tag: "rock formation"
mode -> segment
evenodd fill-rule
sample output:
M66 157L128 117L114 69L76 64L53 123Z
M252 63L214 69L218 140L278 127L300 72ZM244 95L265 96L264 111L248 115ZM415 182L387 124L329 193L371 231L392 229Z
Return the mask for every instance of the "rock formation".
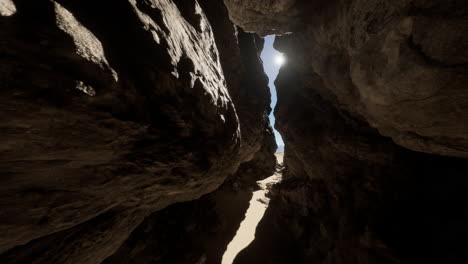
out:
M467 151L468 126L462 125L468 121L466 86L466 62L468 58L466 49L468 24L466 20L467 6L463 1L422 0L418 1L346 1L342 0L322 1L246 1L226 0L232 19L249 31L254 31L264 35L274 32L268 29L278 28L275 32L279 34L293 33L276 46L288 55L289 67L297 67L300 75L318 74L326 86L323 96L337 106L366 121L383 135L391 137L397 144L416 151L468 158ZM281 20L290 16L295 18L277 25ZM252 14L261 14L252 19ZM268 24L272 20L277 22Z
M114 264L131 263L218 263L244 215L256 180L268 177L275 168L275 142L268 120L270 96L259 56L264 42L259 36L277 34L276 48L286 54L287 60L276 81L278 97L276 126L286 142L284 181L272 190L270 205L257 231L256 240L238 256L234 263L370 263L466 263L468 258L463 240L467 233L468 153L468 4L462 0L278 0L210 0L194 1L172 0L0 0L0 229L0 263Z
M232 19L247 31L253 31L263 35L274 33L284 35L275 42L276 48L285 53L288 61L276 80L278 103L275 111L277 126L286 144L284 180L276 189L268 210L257 231L257 240L236 259L237 263L463 263L468 259L461 242L468 231L466 210L468 130L467 48L468 6L464 1L366 1L362 0L302 1L257 1L225 0Z
M200 209L205 213L220 195L215 193L198 201L189 202L214 191L228 178L223 188L248 200L247 190L257 178L267 177L274 168L274 141L267 117L270 111L267 81L257 54L261 49L261 38L240 31L238 35L227 14L216 18L216 7L202 6L195 1L148 0L86 1L61 0L50 1L1 0L0 5L0 80L2 103L0 107L1 122L0 163L1 172L0 217L0 263L100 263L116 252L143 221L151 215L136 232L138 240L145 241L137 232L151 224L151 219L182 217L179 207L186 216ZM234 217L228 228L235 230L244 213L232 210ZM173 231L167 225L162 239ZM244 181L246 185L234 189L235 183ZM212 8L209 18L203 8ZM175 249L168 258L180 255Z
M216 43L221 55L226 54L220 58L230 92L239 117L242 141L240 154L244 162L233 176L227 178L223 185L216 191L197 200L173 205L148 217L116 253L103 263L107 264L130 263L221 263L221 258L228 244L234 236L247 209L252 195L252 188L256 187L255 182L274 172L276 160L273 156L276 146L268 120L270 97L267 81L259 56L264 42L255 34L245 33L229 20L226 8L221 1L207 0L200 3L212 25Z

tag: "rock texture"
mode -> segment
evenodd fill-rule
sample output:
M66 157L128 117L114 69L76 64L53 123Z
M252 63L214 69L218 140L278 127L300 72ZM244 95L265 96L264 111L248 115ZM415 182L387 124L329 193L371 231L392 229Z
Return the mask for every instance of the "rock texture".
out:
M274 33L284 35L275 42L275 47L286 54L288 64L282 68L276 82L278 101L275 111L277 126L286 144L284 181L276 188L268 210L258 229L255 242L236 259L236 263L461 263L468 259L461 241L467 232L467 198L468 146L468 105L466 40L468 5L463 1L414 0L398 1L333 0L329 1L259 1L225 0L232 19L246 30L264 35Z
M212 25L216 43L221 55L220 59L227 81L227 86L238 113L242 138L240 155L243 162L236 173L228 178L218 190L194 201L176 204L153 214L145 220L115 254L103 262L107 264L128 263L196 263L219 264L228 244L234 236L244 216L257 181L272 175L275 169L276 159L273 155L277 147L268 120L270 109L270 96L267 84L268 80L264 73L259 55L263 46L263 41L255 34L245 33L229 20L226 8L221 1L207 0L200 3Z
M410 263L458 263L468 259L462 241L468 229L464 223L468 220L466 214L468 183L465 176L468 172L468 163L466 159L452 158L414 152L396 145L390 139L381 136L366 123L337 110L313 89L321 84L318 79L314 86L303 86L302 81L293 71L285 68L282 72L277 84L279 99L277 120L289 120L278 125L286 144L285 160L286 168L282 181L273 193L268 210L258 229L254 243L236 259L236 263Z
M91 1L56 0L48 1L1 0L0 5L0 96L3 102L0 107L0 181L0 263L100 263L116 252L146 217L174 203L190 201L216 190L229 176L234 183L240 163L245 170L274 167L274 143L268 122L269 96L265 78L258 59L255 35L240 33L239 43L221 43L222 29L212 29L211 24L216 25L196 1L145 0ZM187 216L200 209L208 210L204 199L191 205L184 203L180 205ZM177 216L178 206L166 208L156 219L163 219L168 215ZM230 39L235 40L235 27L231 24ZM228 64L233 57L236 64ZM221 56L216 43L220 43Z
M270 159L266 149L257 155L252 161L242 164L238 172L227 180L219 189L214 192L204 196L200 199L184 203L179 203L168 207L149 216L132 234L116 253L102 263L106 264L155 263L196 263L219 264L228 244L234 236L247 210L252 194L252 177L263 178L267 173L271 174L275 164ZM269 157L262 160L257 157Z
M468 65L468 4L462 0L313 0L223 0L188 1L176 0L0 0L0 135L0 263L218 263L225 248L242 219L255 181L270 175L274 169L274 142L268 120L269 94L259 55L264 42L256 35L280 34L276 47L287 55L287 62L276 82L278 92L277 125L286 143L284 181L272 191L270 205L253 244L240 254L235 263L466 263L468 258L463 241L467 234L468 168Z
M468 118L468 100L466 90L468 56L466 52L468 23L466 16L468 7L464 1L421 0L389 1L344 0L322 1L250 1L226 0L232 19L246 30L266 34L272 33L267 29L278 28L277 33L293 32L281 49L289 55L290 67L297 67L304 80L312 72L318 74L326 84L326 90L321 94L337 106L367 121L383 135L391 137L397 144L417 151L468 158L468 129L466 125ZM278 26L268 21L288 16L300 16ZM255 20L250 17L256 13L260 13ZM303 10L302 15L292 10Z

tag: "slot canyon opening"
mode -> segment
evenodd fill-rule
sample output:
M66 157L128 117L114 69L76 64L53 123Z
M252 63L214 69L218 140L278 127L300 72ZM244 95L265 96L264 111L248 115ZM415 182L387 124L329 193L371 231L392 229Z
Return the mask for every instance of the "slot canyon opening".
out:
M271 187L275 184L280 182L283 177L279 168L282 167L284 147L284 142L278 131L274 128L275 120L272 110L269 116L270 124L272 125L277 146L275 155L277 159L278 169L272 176L257 182L259 190L254 191L244 218L239 227L234 237L228 245L226 250L222 258L222 264L232 264L237 255L251 243L255 238L255 234L257 226L263 217L268 206L270 198L267 195ZM264 71L269 79L268 85L270 90L271 98L271 108L274 109L277 102L277 96L276 89L274 82L279 72L279 69L287 62L285 56L281 53L274 49L273 45L275 38L274 34L265 37L264 47L261 54L261 58L263 62Z

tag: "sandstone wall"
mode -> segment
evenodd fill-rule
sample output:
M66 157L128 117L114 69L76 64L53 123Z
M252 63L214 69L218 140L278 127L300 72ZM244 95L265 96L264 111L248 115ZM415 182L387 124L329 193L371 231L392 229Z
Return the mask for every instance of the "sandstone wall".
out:
M220 58L227 82L227 86L238 113L242 138L240 154L243 162L236 173L227 179L219 189L197 200L173 205L148 217L133 233L117 252L103 263L109 264L120 263L204 263L219 264L228 244L235 235L249 205L253 189L258 188L255 182L273 174L276 163L273 154L277 148L268 119L270 108L270 96L267 78L263 72L262 63L259 58L264 42L255 34L244 32L230 21L225 7L220 0L200 1L212 26L217 46L221 54Z
M461 263L468 259L461 242L466 232L466 207L468 183L465 176L468 169L467 154L467 132L468 106L466 40L468 5L463 1L370 1L366 0L340 1L257 1L225 0L232 20L246 30L262 34L281 34L274 46L286 54L287 63L281 70L277 80L278 104L275 110L277 126L286 144L285 159L285 179L276 190L265 217L259 227L256 241L236 259L236 263Z
M0 263L100 263L120 248L134 230L149 215L175 203L191 201L216 190L228 177L234 179L240 164L250 162L247 166L256 167L255 159L262 161L261 166L274 166L274 143L267 117L269 112L269 95L264 74L257 58L249 55L258 51L252 34L246 34L242 53L236 41L229 47L217 40L213 25L217 25L198 2L161 0L76 1L68 0L47 1L1 0L0 5L0 96L3 102L0 107L0 180ZM258 64L242 65L249 59ZM227 61L234 57L234 64L228 67ZM187 213L198 208L188 206ZM236 31L231 23L231 35Z

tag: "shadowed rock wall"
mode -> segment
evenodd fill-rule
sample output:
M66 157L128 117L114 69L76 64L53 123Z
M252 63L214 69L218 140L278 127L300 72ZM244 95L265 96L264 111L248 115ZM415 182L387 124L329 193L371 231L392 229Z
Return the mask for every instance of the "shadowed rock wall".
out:
M264 42L256 34L245 33L230 21L224 4L219 0L200 1L212 26L216 43L221 55L220 59L225 75L229 92L235 105L239 119L242 138L240 154L243 162L236 173L227 179L219 189L197 200L173 205L148 217L133 233L117 252L103 263L109 264L120 263L204 263L219 264L228 244L234 236L247 210L254 188L258 188L255 182L274 174L276 160L273 155L276 149L276 144L268 119L270 108L270 96L267 78L263 72L262 62L259 57Z
M467 56L465 47L468 41L465 33L468 26L466 16L468 7L464 1L421 0L381 1L369 1L365 0L345 1L242 1L226 0L232 19L246 30L269 35L268 28L277 28L275 32L282 34L293 33L277 45L282 51L288 53L289 67L297 68L298 73L305 79L313 72L323 79L326 87L320 94L335 105L366 121L383 135L390 137L398 144L416 151L462 157L467 157L468 126L464 125L468 121L466 85L467 78L466 69ZM295 17L278 26L268 21L289 16ZM257 13L256 19L250 18Z
M274 167L274 142L267 118L270 111L267 81L258 58L263 44L256 34L283 34L274 45L287 55L287 63L278 76L277 127L286 142L284 181L272 192L272 199L253 244L238 256L236 263L464 263L468 258L462 241L467 233L468 116L467 65L467 1L417 0L379 1L360 0L302 1L297 0L269 1L225 0L229 15L220 1L120 0L60 0L50 1L0 0L0 118L0 263L130 263L134 261L164 263L217 263L243 217L255 180L269 176ZM243 29L235 29L228 16Z
M276 187L264 220L260 223L255 242L236 259L236 263L460 263L468 259L462 241L468 230L465 224L468 182L467 139L468 106L466 40L468 6L465 1L339 1L245 1L225 0L233 21L248 31L253 31L263 35L274 33L284 35L275 41L275 47L286 54L287 63L281 70L276 82L278 101L275 111L277 127L286 143L284 181Z
M0 181L0 263L100 263L115 252L147 216L172 204L194 200L217 189L228 177L235 181L239 166L256 168L260 163L266 178L274 164L274 142L267 117L270 111L268 88L258 57L250 57L259 52L252 34L242 34L244 49L235 42L229 47L219 42L211 25L217 22L208 17L196 1L147 0L85 1L62 0L46 1L2 0L0 4L0 96L3 102L0 107ZM188 205L186 214L209 207ZM231 39L236 40L235 27L231 24ZM232 57L237 61L231 67L227 63Z

